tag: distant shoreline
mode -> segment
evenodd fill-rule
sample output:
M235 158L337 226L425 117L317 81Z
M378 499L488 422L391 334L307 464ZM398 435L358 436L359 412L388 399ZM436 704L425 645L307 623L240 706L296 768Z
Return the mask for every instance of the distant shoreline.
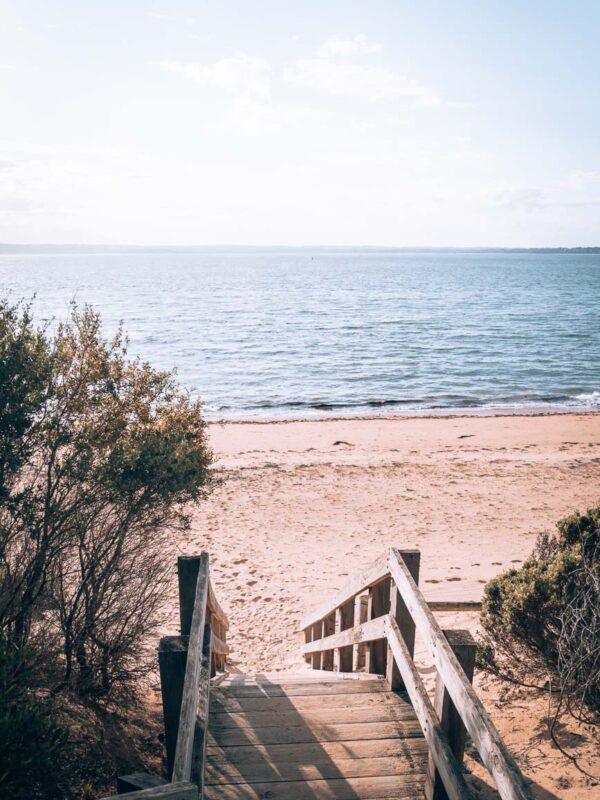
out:
M561 410L555 407L545 410L536 405L529 411L525 408L516 408L512 411L507 409L467 409L463 410L441 409L438 414L429 409L420 412L396 414L385 413L379 414L367 414L361 415L355 414L328 416L278 417L206 418L207 423L212 426L231 425L280 425L304 423L352 422L371 421L442 420L469 418L502 418L541 417L596 416L600 415L600 409L569 409Z
M442 253L483 254L487 253L510 254L545 254L600 255L600 246L562 247L399 247L373 246L329 246L311 245L299 246L239 245L157 246L135 245L55 244L44 243L34 244L0 243L0 255L35 254L40 255L67 254L116 254L186 253L235 252L303 252L342 253L346 252L428 254Z

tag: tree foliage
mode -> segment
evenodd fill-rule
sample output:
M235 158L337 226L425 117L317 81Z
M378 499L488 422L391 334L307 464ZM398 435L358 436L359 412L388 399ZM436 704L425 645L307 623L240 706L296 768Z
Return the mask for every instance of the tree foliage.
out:
M190 524L185 508L206 495L211 485L210 458L201 406L178 388L172 373L159 371L127 354L127 343L120 330L111 341L102 336L100 316L90 308L72 308L69 320L53 330L35 327L29 306L0 303L0 648L11 654L8 679L55 696L68 691L87 701L110 701L130 686L147 665L141 645L156 625L169 565L163 553L167 535Z

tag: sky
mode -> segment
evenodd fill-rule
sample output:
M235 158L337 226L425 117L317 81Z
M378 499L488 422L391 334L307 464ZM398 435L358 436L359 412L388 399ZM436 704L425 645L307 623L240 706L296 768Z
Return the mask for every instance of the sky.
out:
M277 1L127 0L0 0L0 242L171 245L577 246L600 245L600 3L596 0L461 0Z

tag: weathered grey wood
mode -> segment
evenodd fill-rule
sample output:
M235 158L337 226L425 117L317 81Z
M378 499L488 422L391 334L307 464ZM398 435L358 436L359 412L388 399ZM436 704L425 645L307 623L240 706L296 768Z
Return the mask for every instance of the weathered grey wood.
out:
M302 646L303 653L316 653L335 648L342 648L354 645L354 643L372 641L380 638L384 635L385 627L385 617L371 620L356 627L350 628L322 639L316 640Z
M204 634L202 646L202 656L198 681L199 685L197 713L196 714L194 739L192 756L191 779L198 787L200 800L203 796L204 774L204 767L208 735L210 707L211 638L211 626L206 624L204 628Z
M257 697L288 697L318 695L348 694L388 692L389 690L386 682L382 679L375 678L370 681L359 680L355 681L347 680L311 682L304 684L291 684L286 686L274 684L240 685L232 685L223 690L217 687L211 688L211 700L221 701L225 698L234 697L248 698Z
M335 613L323 619L323 636L327 637L335 633L336 625L336 615ZM331 650L323 652L321 665L323 670L329 671L333 671L334 667L334 650Z
M422 780L420 776L416 777L409 775L305 781L290 781L248 784L217 784L206 787L206 800L254 800L265 798L269 800L299 800L303 798L317 798L321 800L356 800L360 798L368 800L392 797L401 800L422 798Z
M481 611L482 607L481 601L448 601L430 600L427 603L431 611L438 612L454 612L458 613L463 612L477 612ZM419 583L416 579L415 583Z
M354 623L355 627L367 621L368 617L368 599L367 595L361 595L355 598L355 619ZM353 660L353 667L354 671L362 670L365 666L366 660L366 653L367 645L364 643L359 643L354 647Z
M311 659L312 668L320 670L322 666L322 648L318 647L312 650L312 661ZM313 643L317 642L323 638L323 622L320 621L312 625L312 639Z
M268 763L280 765L291 763L311 764L315 765L347 759L364 760L393 757L402 757L407 764L412 764L412 755L421 756L428 754L428 746L423 736L407 739L393 738L322 742L312 742L297 744L250 745L231 747L208 746L207 755L207 762L215 765L216 770L227 762L243 771L259 759L263 759ZM425 764L423 770L423 782L425 778Z
M269 696L267 705L263 696L245 697L234 696L230 697L215 697L215 691L211 689L211 709L216 712L231 713L237 713L258 712L266 708L275 711L284 712L291 709L301 712L310 708L323 709L344 709L358 701L362 708L381 703L392 704L398 695L382 694L384 693L336 694L300 695L283 695L279 697Z
M188 637L176 636L162 637L159 644L158 655L163 711L163 718L165 734L165 743L167 763L167 775L172 776L179 725L181 703L186 670Z
M419 723L415 718L407 720L392 720L380 722L352 723L343 723L310 727L302 723L285 727L269 725L263 728L209 729L209 746L231 747L252 744L295 744L325 741L353 741L359 739L405 738L419 738L423 735Z
M223 627L226 632L229 628L229 623L228 618L220 606L213 590L212 585L209 581L208 592L208 607L212 616L216 618Z
M291 683L324 682L329 683L333 681L354 681L358 680L377 681L379 677L364 673L337 673L333 674L325 670L300 670L296 672L264 672L252 676L232 673L226 675L213 682L213 686L224 687L232 685L253 685L262 684L286 686Z
M166 779L142 772L137 772L117 777L117 795L134 792L139 790L163 786L169 783Z
M340 632L346 631L354 628L354 610L355 600L354 598L338 608L339 622L339 626ZM339 647L338 652L338 662L337 666L339 672L352 672L353 666L353 644Z
M348 582L328 600L305 617L302 621L300 626L302 630L330 615L340 606L352 599L358 594L364 592L372 585L383 579L388 574L387 557L381 555Z
M229 647L218 635L213 633L212 640L212 648L213 652L219 655L225 655L229 654Z
M398 588L424 642L430 651L437 669L454 704L460 713L466 728L485 765L493 777L501 797L505 800L530 800L531 796L519 769L461 668L459 663L430 609L397 551L393 547L389 552L389 568Z
M208 553L202 553L199 560L195 590L195 598L191 620L186 670L183 689L179 725L173 770L173 782L190 780L192 772L192 765L196 724L196 712L198 707L200 674L202 666L202 650L207 612L207 603L209 575ZM184 599L188 602L189 589L185 588ZM187 621L187 616L181 615L182 624ZM192 571L186 574L190 581Z
M105 796L99 800L123 800L123 798L131 798L131 800L198 800L198 788L190 782L177 782L126 793L125 794Z
M437 680L434 706L442 728L447 734L450 746L459 764L463 763L466 735L466 731L462 719L445 688L443 681L438 674ZM476 644L469 630L444 630L443 632L451 647L468 680L472 684L475 664ZM428 768L428 775L426 787L426 800L447 800L448 796L441 777L430 754Z
M312 626L308 626L304 631L305 639L305 644L311 643L312 639ZM312 654L304 654L304 658L306 662L312 665Z
M192 622L196 593L197 578L201 563L208 560L208 554L204 552L196 556L179 556L177 560L180 624L180 632L182 636L189 636Z
M271 756L255 756L255 760L241 767L228 758L214 760L208 759L206 781L207 785L212 784L253 782L291 781L367 777L379 777L391 775L411 775L423 773L427 765L427 754L425 748L411 750L409 759L405 753L400 756L364 758L343 758L314 760L306 757L303 749L307 745L296 745L297 756L294 761L279 762ZM415 740L415 744L420 744L422 740ZM233 751L238 748L229 748Z
M388 640L409 696L436 765L451 800L463 800L470 797L461 769L450 747L447 737L440 724L412 657L402 636L395 618L388 616Z
M280 710L271 710L266 703L267 710L254 712L230 713L217 712L210 715L210 730L230 728L260 728L272 726L279 726L298 725L300 720L310 727L324 725L357 722L380 722L394 720L408 720L414 718L414 713L409 703L399 707L381 702L379 704L355 707L321 708L304 709L300 712L296 709Z
M415 637L415 625L397 588L394 581L390 581L390 614L396 619L401 634L406 644L411 657L414 657ZM392 653L391 649L388 644L387 651L386 677L392 691L401 691L404 687L401 675ZM414 580L418 585L420 564L420 550L400 550L400 555Z
M369 612L370 619L374 619L388 614L390 606L390 577L369 588L370 597ZM369 652L368 671L373 674L385 675L387 664L387 642L382 638L376 641L371 641L369 648Z

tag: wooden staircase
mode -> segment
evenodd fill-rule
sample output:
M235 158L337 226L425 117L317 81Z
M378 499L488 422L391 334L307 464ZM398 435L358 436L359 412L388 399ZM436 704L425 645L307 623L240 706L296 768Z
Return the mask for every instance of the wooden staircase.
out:
M211 688L204 791L205 800L241 800L263 798L271 800L300 800L306 798L325 800L346 800L362 798L422 798L426 779L428 748L416 716L406 697L391 691L383 678L362 673L338 673L313 671L256 676L231 676Z
M417 797L426 800L469 800L473 795L463 772L462 763L467 735L496 784L501 800L531 800L528 785L471 684L475 659L475 643L468 630L442 630L433 613L458 608L455 602L428 603L418 588L420 552L390 548L345 584L326 603L309 613L301 623L305 641L301 651L312 671L247 676L230 674L227 669L229 621L216 600L210 579L208 554L178 558L180 635L163 637L158 645L166 750L165 777L138 773L118 778L118 795L138 800L385 800ZM430 655L437 674L434 698L429 695L413 657L417 632ZM458 603L458 607L471 608L477 603Z

